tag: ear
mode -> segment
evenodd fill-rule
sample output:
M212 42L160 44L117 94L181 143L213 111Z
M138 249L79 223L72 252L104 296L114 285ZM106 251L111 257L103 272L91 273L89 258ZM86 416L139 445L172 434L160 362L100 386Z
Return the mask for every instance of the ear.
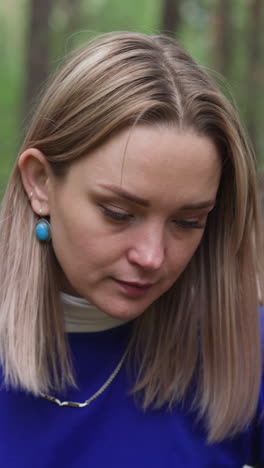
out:
M42 152L35 148L31 148L24 151L20 156L18 162L18 166L21 174L22 182L30 200L33 211L37 214L43 216L49 215L49 192L51 172L48 162Z

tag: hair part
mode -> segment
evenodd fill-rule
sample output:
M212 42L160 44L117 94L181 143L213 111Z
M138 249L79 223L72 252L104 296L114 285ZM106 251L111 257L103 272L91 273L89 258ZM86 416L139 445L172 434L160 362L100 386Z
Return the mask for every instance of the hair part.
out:
M210 441L218 441L242 429L253 416L256 408L260 383L261 363L257 280L261 285L263 268L254 158L244 136L235 112L207 75L175 41L166 37L131 33L111 33L97 38L71 58L54 79L45 92L26 136L21 151L31 147L37 148L44 154L57 177L65 177L70 165L77 159L88 155L90 151L124 128L139 124L152 125L174 125L180 130L190 129L213 140L221 156L223 169L216 207L210 215L202 241L186 269L171 289L161 297L135 321L130 344L130 357L137 369L137 380L133 393L141 395L143 408L172 405L183 400L191 386L195 382L194 407L206 422ZM1 260L0 281L0 356L6 384L37 394L62 389L75 384L64 332L63 318L59 296L59 287L56 283L57 263L52 247L38 243L33 232L37 217L32 211L23 187L17 164L7 188L0 215L0 256Z

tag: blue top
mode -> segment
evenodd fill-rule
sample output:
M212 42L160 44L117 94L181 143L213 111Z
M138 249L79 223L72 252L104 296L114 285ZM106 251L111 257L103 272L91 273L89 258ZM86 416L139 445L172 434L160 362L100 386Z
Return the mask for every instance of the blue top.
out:
M124 365L109 387L87 407L83 408L60 407L53 403L18 391L6 391L2 389L0 393L1 414L0 419L0 466L4 468L27 468L31 467L66 468L100 468L104 467L123 468L182 468L241 468L245 464L264 467L264 421L259 419L264 407L264 392L262 387L257 415L248 429L234 438L218 444L208 445L201 424L195 424L195 414L188 412L182 407L177 407L171 412L163 410L149 410L145 412L135 405L133 398L128 394L131 387ZM130 324L102 332L69 334L69 338L79 386L79 390L71 391L61 399L83 402L103 385L118 363L127 344Z

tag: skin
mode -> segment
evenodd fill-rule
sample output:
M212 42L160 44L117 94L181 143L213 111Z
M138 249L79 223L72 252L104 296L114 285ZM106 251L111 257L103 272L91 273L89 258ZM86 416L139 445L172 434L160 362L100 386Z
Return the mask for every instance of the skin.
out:
M43 154L36 149L28 149L20 156L19 165L25 189L30 197L32 208L36 213L50 216L52 229L52 244L62 270L61 277L62 289L66 292L86 298L112 317L124 319L132 319L142 314L147 307L173 285L192 257L202 238L208 214L213 209L221 175L221 162L214 143L207 137L198 136L191 130L181 131L174 126L153 127L139 126L119 133L87 156L74 162L64 179L59 179L54 176ZM144 200L128 199L131 195ZM121 189L127 193L119 193Z

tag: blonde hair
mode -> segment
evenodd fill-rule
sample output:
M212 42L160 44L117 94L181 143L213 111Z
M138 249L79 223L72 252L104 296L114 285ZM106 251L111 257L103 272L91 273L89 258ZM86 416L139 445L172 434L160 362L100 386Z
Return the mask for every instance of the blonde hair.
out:
M45 92L21 149L35 147L43 152L58 177L63 177L72 161L88 154L91 149L101 144L115 132L138 123L154 126L161 123L194 129L196 133L210 137L216 144L222 159L223 170L215 209L210 215L201 244L183 273L172 288L160 298L135 321L129 347L137 370L138 377L133 392L142 396L142 407L161 407L166 404L170 406L183 400L191 386L195 384L194 406L207 425L209 441L217 441L242 429L255 413L260 383L261 363L257 278L260 283L263 269L254 159L233 109L208 76L174 40L165 37L131 33L111 33L93 40L88 46L74 56L58 74ZM0 353L6 384L37 394L65 388L69 384L75 384L64 334L63 319L56 280L57 264L51 245L42 245L35 239L34 230L36 219L24 190L17 164L10 179L2 205L0 229L1 288L0 299Z

